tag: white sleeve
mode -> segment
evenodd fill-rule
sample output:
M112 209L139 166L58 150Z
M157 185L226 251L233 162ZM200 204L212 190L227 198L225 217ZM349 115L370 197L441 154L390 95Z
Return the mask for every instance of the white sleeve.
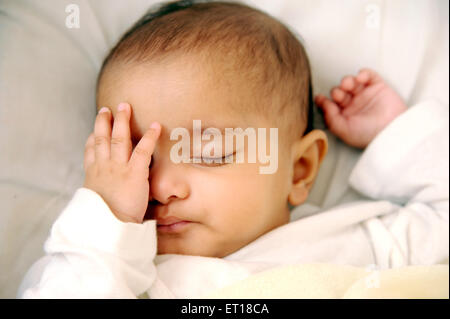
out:
M18 298L135 298L149 289L156 277L156 270L153 260L156 254L156 226L154 220L148 220L141 224L125 223L115 217L100 195L88 188L79 188L71 200L52 226L50 235L44 245L45 256L32 265L24 278L18 292Z
M359 192L373 199L387 200L394 204L392 211L388 214L367 220L364 224L370 236L378 266L386 268L415 264L433 264L448 261L449 249L449 117L448 107L435 100L429 100L411 107L387 126L368 146L357 163L350 177L350 185Z

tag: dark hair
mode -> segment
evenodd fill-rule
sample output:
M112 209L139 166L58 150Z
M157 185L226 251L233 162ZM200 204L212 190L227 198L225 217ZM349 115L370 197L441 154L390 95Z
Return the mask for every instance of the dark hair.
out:
M97 81L97 92L102 77L108 68L118 62L147 62L157 57L164 56L175 51L187 51L208 48L217 53L232 52L238 47L243 47L247 55L233 58L241 70L245 68L261 70L258 81L253 77L248 85L256 82L265 86L264 94L272 94L274 90L281 90L281 100L286 100L279 108L280 115L287 104L294 103L294 109L299 115L298 119L306 122L305 134L313 129L313 101L310 70L308 58L300 42L286 26L265 13L241 3L228 1L208 1L182 0L162 3L152 8L125 33L104 60ZM295 122L290 129L298 137L299 121L293 121L294 116L288 114L289 123Z

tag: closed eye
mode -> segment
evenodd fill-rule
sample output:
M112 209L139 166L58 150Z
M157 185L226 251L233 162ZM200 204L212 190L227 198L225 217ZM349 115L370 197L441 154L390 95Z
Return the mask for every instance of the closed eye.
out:
M192 160L197 159L197 160L201 160L201 163L197 163L199 164L207 166L222 166L231 163L226 162L226 159L231 157L236 153L234 153L221 157L210 157L192 158Z

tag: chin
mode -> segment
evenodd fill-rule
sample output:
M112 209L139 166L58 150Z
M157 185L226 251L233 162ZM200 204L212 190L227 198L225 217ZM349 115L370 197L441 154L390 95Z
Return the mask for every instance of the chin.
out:
M195 247L175 247L171 245L158 244L158 248L157 255L170 254L186 255L197 256L208 257L221 258L225 257L235 251L228 252L222 249L217 249L210 247L201 247L203 248Z
M172 254L187 255L202 256L206 256L205 254L201 254L203 253L197 249L194 249L190 247L176 245L168 243L164 244L165 243L158 242L157 254L161 255L164 254Z

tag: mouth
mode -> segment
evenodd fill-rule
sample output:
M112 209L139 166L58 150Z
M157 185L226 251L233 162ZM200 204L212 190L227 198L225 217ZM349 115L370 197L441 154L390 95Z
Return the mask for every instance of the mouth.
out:
M163 217L158 213L162 213L155 208L158 208L158 203L151 201L148 206L144 219L155 219L157 226L157 233L175 233L183 231L187 227L191 224L194 224L195 222L187 220L182 219L174 216ZM161 214L165 214L165 212Z
M175 222L168 224L159 224L159 220L157 226L157 231L160 233L175 233L180 232L194 222L182 220L181 221Z

